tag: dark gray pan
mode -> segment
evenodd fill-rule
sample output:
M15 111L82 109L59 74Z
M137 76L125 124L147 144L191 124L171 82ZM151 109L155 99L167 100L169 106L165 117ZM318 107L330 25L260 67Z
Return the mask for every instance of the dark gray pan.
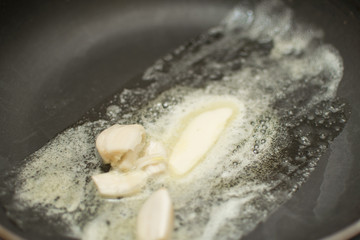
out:
M20 163L25 157L38 149L57 134L78 120L92 107L97 106L112 94L120 90L139 75L157 59L185 41L216 25L227 12L235 5L237 1L197 1L155 0L121 1L80 0L51 1L37 0L24 2L0 0L0 161L0 172L5 173L15 164ZM335 46L340 52L344 60L345 68L344 77L337 94L347 99L352 107L352 116L343 132L335 140L309 179L292 198L244 239L318 239L338 231L351 224L360 218L360 10L360 1L313 1L295 0L286 2L294 11L299 20L314 24L325 30L325 40ZM47 226L40 232L22 231L6 217L5 209L0 209L0 225L26 239L65 239L60 236L47 236ZM314 213L315 206L322 211Z

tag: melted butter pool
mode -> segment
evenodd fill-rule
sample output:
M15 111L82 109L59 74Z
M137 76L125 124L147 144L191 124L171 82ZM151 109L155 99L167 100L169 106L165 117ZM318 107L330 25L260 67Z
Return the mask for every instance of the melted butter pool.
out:
M322 42L322 30L296 22L291 10L278 1L264 1L255 6L239 5L224 20L219 26L179 47L158 61L144 73L143 80L151 82L147 88L123 89L107 107L106 114L96 121L80 124L63 132L38 151L27 158L24 165L4 185L10 188L15 187L11 203L5 206L11 218L23 229L43 229L37 224L45 221L56 234L87 239L133 239L136 216L140 206L153 191L163 186L169 189L175 207L175 226L173 239L236 239L247 234L281 204L288 200L314 169L318 160L333 139L341 132L347 120L347 105L335 96L343 72L342 60L336 49ZM138 123L144 125L150 136L164 143L169 150L173 147L176 136L181 132L178 127L178 120L200 106L225 100L236 106L239 112L215 145L201 162L188 174L181 178L174 178L167 174L151 179L141 193L132 197L110 200L100 198L90 176L107 170L95 150L95 138L102 130L115 123L126 124Z

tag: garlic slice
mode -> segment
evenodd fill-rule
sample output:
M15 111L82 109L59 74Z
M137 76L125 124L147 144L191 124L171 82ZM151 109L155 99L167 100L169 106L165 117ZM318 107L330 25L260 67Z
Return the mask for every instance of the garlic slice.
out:
M137 124L133 125L122 125L116 124L100 133L96 141L96 147L99 153L103 160L106 164L110 163L113 168L119 169L123 171L127 171L134 168L134 163L137 159L139 154L143 149L145 144L144 142L145 138L145 130L142 126Z
M166 240L170 239L173 229L174 215L172 202L168 192L165 188L161 188L150 196L142 206L138 215L137 222L137 238L140 240Z
M183 175L190 171L204 156L215 143L224 129L234 112L233 108L227 107L218 108L206 111L199 114L192 119L183 131L173 150L169 160L169 167L171 172L176 175L179 176Z
M141 187L146 183L147 174L143 171L134 171L127 173L120 173L114 170L112 171L92 176L92 178L99 192L102 197L112 198L128 196L136 193L140 191Z

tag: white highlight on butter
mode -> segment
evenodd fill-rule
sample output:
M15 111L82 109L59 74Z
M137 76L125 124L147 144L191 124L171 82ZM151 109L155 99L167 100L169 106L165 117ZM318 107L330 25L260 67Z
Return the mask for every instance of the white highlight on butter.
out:
M180 176L185 174L193 168L204 156L215 143L226 126L228 121L234 113L233 109L226 107L222 108L214 109L206 111L192 118L181 134L173 150L169 160L169 167L173 174Z
M137 240L170 240L173 228L174 212L172 202L170 196L168 192L165 188L161 188L150 196L143 205L140 210L138 215L137 222Z

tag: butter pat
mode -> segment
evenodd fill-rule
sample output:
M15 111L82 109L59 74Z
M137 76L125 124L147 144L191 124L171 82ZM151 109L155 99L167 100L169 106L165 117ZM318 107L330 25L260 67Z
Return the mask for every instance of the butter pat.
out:
M192 118L181 134L169 158L169 170L175 175L180 176L185 174L191 170L195 165L199 163L210 149L216 142L228 123L229 119L233 116L234 112L233 108L229 107L218 107L220 108L211 109L201 113Z

